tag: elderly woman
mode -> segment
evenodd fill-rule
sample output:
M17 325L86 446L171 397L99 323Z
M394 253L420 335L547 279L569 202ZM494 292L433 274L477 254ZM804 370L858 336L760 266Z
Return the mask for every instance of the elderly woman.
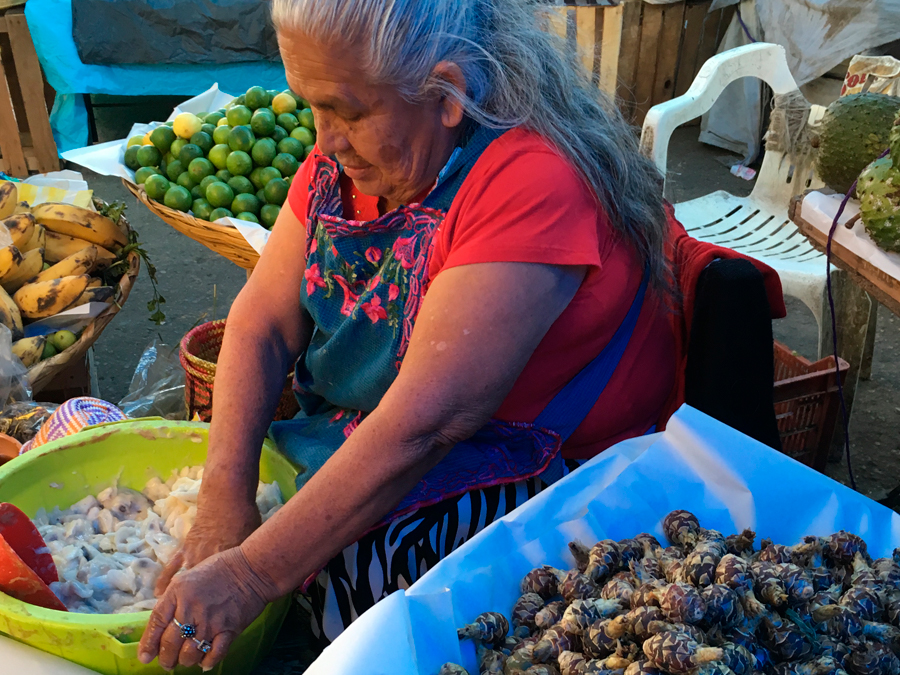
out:
M635 134L540 24L541 4L523 0L273 0L273 14L289 86L311 104L319 141L294 180L289 197L254 273L232 307L218 366L209 454L194 529L160 584L161 597L141 644L141 659L211 667L270 601L303 587L313 604L315 630L327 640L380 598L413 582L448 553L576 466L616 442L652 430L671 390L675 371L673 339L664 298L666 219L658 174L637 152ZM301 471L298 493L263 527L254 503L260 448L267 431ZM295 363L295 393L302 409L295 419L269 426L286 374Z

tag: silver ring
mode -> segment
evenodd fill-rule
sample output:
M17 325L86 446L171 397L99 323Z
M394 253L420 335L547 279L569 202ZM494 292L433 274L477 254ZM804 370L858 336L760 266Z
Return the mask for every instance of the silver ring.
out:
M193 641L194 641L198 650L205 654L207 654L212 648L212 644L205 640L199 640L193 637Z
M212 648L212 645L209 641L201 640L196 637L197 632L195 624L181 624L178 620L173 618L174 624L180 629L182 639L189 639L195 643L197 649L206 655Z

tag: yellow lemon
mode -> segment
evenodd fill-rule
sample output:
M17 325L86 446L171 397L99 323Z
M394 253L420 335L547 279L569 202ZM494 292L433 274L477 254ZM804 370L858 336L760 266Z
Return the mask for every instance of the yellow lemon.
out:
M203 123L200 118L192 113L187 112L183 112L176 117L173 124L173 129L178 138L189 139L195 134L200 131Z

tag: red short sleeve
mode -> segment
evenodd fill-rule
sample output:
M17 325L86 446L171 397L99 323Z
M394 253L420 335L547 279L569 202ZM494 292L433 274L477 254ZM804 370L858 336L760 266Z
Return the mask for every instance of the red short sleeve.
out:
M312 158L319 154L317 146L304 161L295 175L292 181L288 194L287 204L293 213L302 223L306 224L307 209L310 185L312 180L313 166Z

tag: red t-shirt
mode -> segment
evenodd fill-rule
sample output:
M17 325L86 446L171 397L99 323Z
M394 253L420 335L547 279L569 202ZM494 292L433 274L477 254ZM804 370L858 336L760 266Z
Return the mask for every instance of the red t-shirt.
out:
M576 295L542 340L495 417L505 421L532 422L556 394L607 345L624 318L640 285L642 270L632 249L620 240L608 218L574 168L535 134L513 129L492 143L472 167L435 237L429 270L432 281L442 270L461 265L494 262L517 262L588 266L588 272ZM587 459L621 440L643 434L656 423L674 384L676 363L674 338L665 307L655 295L648 292L638 323L620 363L592 411L564 446L564 457ZM378 199L360 193L346 177L341 176L345 217L363 221L378 218ZM312 166L307 160L292 183L288 201L293 211L304 223Z

